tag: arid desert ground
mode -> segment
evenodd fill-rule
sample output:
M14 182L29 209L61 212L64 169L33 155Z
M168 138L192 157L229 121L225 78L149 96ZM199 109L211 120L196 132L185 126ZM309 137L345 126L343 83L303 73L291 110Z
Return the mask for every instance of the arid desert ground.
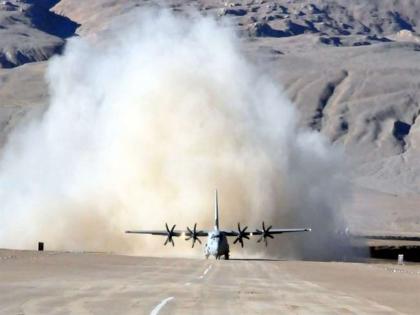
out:
M192 259L177 259L119 256L96 253L73 253L20 251L2 250L0 254L0 313L5 314L128 314L149 314L165 299L172 298L160 310L158 314L224 314L280 314L418 314L418 293L420 289L420 269L418 265L397 266L389 263L378 262L369 264L353 263L253 260L239 260L223 261Z
M366 1L362 0L342 1L212 1L175 1L165 1L163 5L180 14L194 10L217 19L227 21L243 40L242 50L251 60L255 60L285 91L299 111L299 123L302 127L318 130L333 143L343 147L348 158L354 198L350 198L343 204L350 229L359 232L367 228L373 233L396 233L403 231L413 234L419 233L419 223L417 206L419 189L418 129L416 123L419 110L419 32L418 28L420 7L418 1ZM2 144L16 125L42 113L48 106L49 91L44 78L49 58L62 51L66 41L73 36L94 38L108 29L114 20L157 5L152 1L132 0L122 1L100 0L79 2L71 0L51 1L27 1L9 0L0 4L0 83L0 133Z

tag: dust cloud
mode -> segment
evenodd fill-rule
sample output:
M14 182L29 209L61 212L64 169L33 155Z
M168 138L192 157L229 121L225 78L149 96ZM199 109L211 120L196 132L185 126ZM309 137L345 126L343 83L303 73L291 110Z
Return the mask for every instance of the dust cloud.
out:
M126 229L163 229L165 221L182 229L197 222L200 228L209 229L213 227L213 196L215 188L219 190L222 228L234 229L238 221L252 229L260 227L261 221L280 227L311 227L313 232L290 236L277 236L277 241L270 244L268 253L253 240L246 243L246 251L237 251L243 255L290 255L297 258L339 259L349 254L347 240L339 235L346 227L339 208L348 191L342 152L331 147L320 134L297 128L297 113L281 88L242 55L240 41L230 29L211 19L194 14L187 18L173 15L167 11L149 11L138 14L124 25L118 20L109 30L90 38L74 38L69 41L64 54L51 59L47 75L50 92L49 107L42 117L16 129L9 137L0 162L0 247L33 248L38 240L44 240L48 249L105 251L154 255L201 255L202 248L184 251L191 244L178 239L174 250L161 246L165 238L123 234Z

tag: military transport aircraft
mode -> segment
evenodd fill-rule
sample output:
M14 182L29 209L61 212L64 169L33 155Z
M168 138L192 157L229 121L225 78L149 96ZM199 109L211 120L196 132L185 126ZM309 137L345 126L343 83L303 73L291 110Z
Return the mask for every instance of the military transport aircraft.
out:
M170 230L167 223L165 224L166 230L129 230L125 233L145 234L166 236L165 247L169 242L174 246L175 244L173 238L183 236L187 240L192 240L192 246L193 248L197 240L201 244L199 237L208 237L204 251L206 259L211 255L218 259L223 256L225 259L229 259L229 245L226 237L236 237L233 243L235 244L239 242L243 248L244 244L243 239L249 239L249 236L258 235L260 237L257 242L264 241L266 247L268 238L274 238L272 234L278 234L296 232L306 232L312 230L309 228L302 228L286 229L272 228L272 226L266 227L264 222L262 222L262 229L257 229L254 231L245 231L249 228L246 226L242 229L239 222L237 231L229 230L219 230L218 195L216 189L215 200L215 224L213 230L207 231L197 230L197 223L195 223L193 229L187 228L187 230L175 230L176 225L173 225Z

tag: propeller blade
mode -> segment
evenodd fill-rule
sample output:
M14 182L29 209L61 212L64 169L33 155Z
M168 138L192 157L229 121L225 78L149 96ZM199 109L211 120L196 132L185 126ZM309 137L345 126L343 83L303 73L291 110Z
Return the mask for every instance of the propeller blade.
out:
M171 242L173 247L174 245L173 235L174 236L175 236L174 234L174 230L176 226L177 225L173 225L171 229L169 229L169 227L167 223L165 223L165 227L167 232L167 237L164 244L165 246L170 242Z
M258 229L255 230L259 233L261 233L261 236L257 242L259 243L264 240L265 246L268 246L268 238L269 238L273 239L274 237L270 232L271 228L272 230L272 225L268 226L268 228L266 228L265 223L263 220L262 225L262 231Z
M238 231L237 233L235 232L237 236L234 242L232 243L236 244L238 241L241 245L241 247L244 247L244 244L243 239L249 239L248 235L246 235L246 231L248 227L249 226L245 226L242 230L240 224L238 221L237 228L238 226ZM232 232L234 232L233 230Z
M199 234L203 231L197 231L197 223L195 223L192 229L188 227L187 228L189 234L188 238L185 239L188 240L192 239L192 249L195 245L196 241L198 241L201 245L201 240L199 238Z

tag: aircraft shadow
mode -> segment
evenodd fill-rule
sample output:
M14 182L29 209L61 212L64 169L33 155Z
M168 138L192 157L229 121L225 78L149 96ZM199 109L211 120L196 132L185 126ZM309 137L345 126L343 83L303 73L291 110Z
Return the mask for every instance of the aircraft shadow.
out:
M281 259L265 258L231 258L228 260L239 261L287 261L287 259Z

